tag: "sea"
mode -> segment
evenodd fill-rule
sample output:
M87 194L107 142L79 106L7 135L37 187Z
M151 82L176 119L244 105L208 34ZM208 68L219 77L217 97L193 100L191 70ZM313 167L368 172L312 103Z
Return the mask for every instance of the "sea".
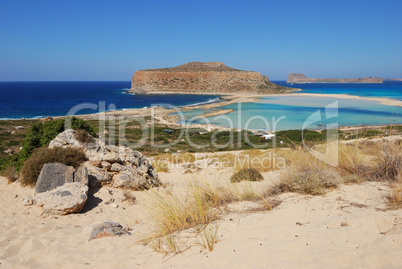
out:
M181 113L182 118L179 122L208 123L230 128L264 130L269 131L295 129L321 129L330 126L354 126L402 124L402 107L381 105L379 101L349 99L330 97L282 96L263 97L259 101L247 103L233 104L214 109L196 109ZM96 113L101 111L118 110L156 106L172 106L177 107L222 101L219 95L189 95L181 94L149 95L129 94L130 81L110 82L98 82L0 82L0 119L42 118L50 116L62 116L73 113L74 115ZM367 97L383 97L402 100L402 82L385 82L381 84L332 84L328 83L318 84L288 84L284 81L272 81L277 84L300 89L305 93L334 94L346 94ZM204 118L196 117L217 109L233 109L232 113Z
M97 82L0 82L0 119L16 119L27 118L25 119L59 116L66 116L70 111L74 111L75 115L89 114L103 111L118 110L156 106L176 106L176 107L220 101L218 95L185 95L181 94L167 95L135 95L129 93L131 85L131 81L103 82L95 81Z

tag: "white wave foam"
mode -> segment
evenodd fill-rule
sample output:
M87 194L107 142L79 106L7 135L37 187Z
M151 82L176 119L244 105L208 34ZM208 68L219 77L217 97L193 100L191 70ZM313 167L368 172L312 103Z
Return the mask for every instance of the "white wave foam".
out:
M179 106L182 107L190 107L195 106L208 104L217 102L221 101L221 98L219 97L215 97L217 98L213 98L203 102L195 103L194 104Z

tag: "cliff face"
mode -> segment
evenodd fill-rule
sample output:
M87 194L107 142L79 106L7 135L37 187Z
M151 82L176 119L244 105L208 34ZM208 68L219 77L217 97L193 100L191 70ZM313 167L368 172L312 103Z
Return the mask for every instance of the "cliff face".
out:
M135 72L132 78L132 82L131 91L138 93L171 92L211 93L285 93L291 89L274 84L269 81L268 77L264 76L257 72L247 71L243 71L226 66L223 62L191 62L180 66L171 68L140 70Z
M290 73L287 79L287 83L383 83L383 79L379 77L373 77L353 78L340 79L330 78L309 78L304 75L305 74L297 73Z

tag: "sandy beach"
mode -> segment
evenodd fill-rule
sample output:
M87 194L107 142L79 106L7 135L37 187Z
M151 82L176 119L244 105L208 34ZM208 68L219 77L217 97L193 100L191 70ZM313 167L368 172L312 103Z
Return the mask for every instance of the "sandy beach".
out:
M289 193L279 195L280 205L271 211L252 211L257 205L250 201L228 204L226 213L213 223L217 229L217 242L212 252L204 248L199 234L193 229L182 231L178 235L181 253L164 255L156 252L149 246L142 244L141 240L154 228L149 212L150 191L139 191L133 192L137 199L135 205L122 200L122 190L108 187L92 190L82 213L63 216L47 216L42 214L42 209L35 206L23 206L21 199L34 193L32 189L20 187L18 183L7 184L6 178L0 178L0 224L2 228L0 235L0 262L2 268L183 268L275 268L398 268L402 262L402 209L388 210L386 196L390 189L386 183L372 182L350 185L343 185L323 196L313 196ZM185 197L189 182L200 182L206 180L219 184L227 184L231 173L230 168L219 169L207 168L199 172L186 175L181 175L181 169L177 168L165 173L159 173L162 182L168 185L168 189L160 188L153 190L159 193L169 192ZM98 222L115 221L130 229L132 235L96 239L88 242L91 230ZM265 172L263 182L249 182L255 191L263 191L278 180L280 172ZM118 207L113 207L104 203L113 198Z

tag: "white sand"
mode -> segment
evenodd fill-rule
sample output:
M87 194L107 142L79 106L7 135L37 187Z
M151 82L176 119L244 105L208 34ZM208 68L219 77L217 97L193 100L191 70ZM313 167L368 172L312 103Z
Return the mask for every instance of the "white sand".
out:
M119 201L122 197L121 190L104 187L92 195L83 213L57 217L41 216L42 209L32 206L23 206L21 199L33 193L32 189L20 187L17 183L8 185L5 178L0 178L0 268L259 268L396 268L402 265L402 210L386 210L386 198L389 188L385 183L366 183L358 185L345 185L323 196L315 197L296 194L283 194L278 197L284 202L272 211L253 213L230 213L217 222L219 240L213 251L209 252L202 247L201 241L192 230L181 233L190 237L182 242L182 246L191 247L180 254L164 256L137 242L153 227L148 212L144 206L148 204L149 197L147 192L135 192L138 202L134 205ZM161 180L173 191L184 194L188 182L196 180L227 181L232 172L227 169L218 170L209 168L198 173L181 175L180 169L174 169L168 173L160 173ZM102 221L114 221L126 226L131 226L133 235L98 239L88 242L92 226ZM263 173L265 181L254 183L254 189L262 191L278 179L278 172ZM114 197L119 207L115 208L103 203ZM244 209L251 202L242 202L228 207Z

